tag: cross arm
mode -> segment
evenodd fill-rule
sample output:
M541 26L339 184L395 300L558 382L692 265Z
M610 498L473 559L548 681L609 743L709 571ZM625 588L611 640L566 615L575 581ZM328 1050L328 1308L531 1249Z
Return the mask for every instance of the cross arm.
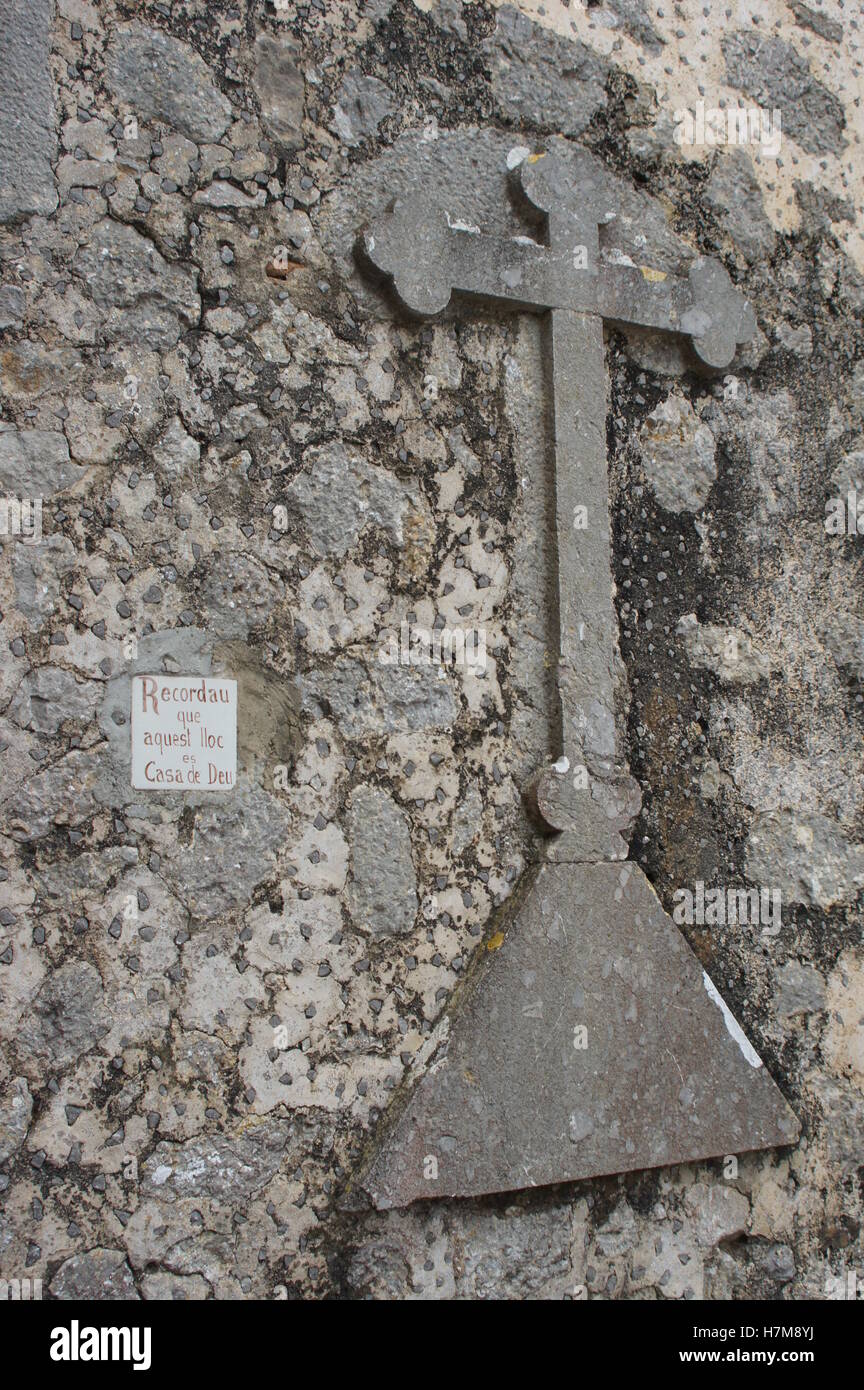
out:
M640 326L690 336L695 352L706 365L716 368L726 367L734 356L737 346L751 340L757 325L752 308L732 284L723 265L711 258L701 257L692 262L687 279L642 267L613 264L602 264L598 287L598 310L604 319L622 326Z
M697 356L711 368L723 368L733 360L737 346L750 340L757 329L752 308L732 283L723 265L714 258L699 257L693 261L685 278L643 266L635 266L624 257L600 247L599 226L607 223L615 216L609 205L609 198L597 174L585 176L575 188L567 168L555 155L539 154L525 159L512 174L516 195L545 220L550 246L571 245L576 236L587 244L592 264L596 258L598 276L596 313L605 320L624 326L639 326L689 336Z
M700 257L692 263L687 278L644 267L608 262L598 250L596 224L588 218L557 211L548 215L551 245L543 246L530 238L493 236L454 218L421 195L395 200L387 214L361 233L358 251L367 268L390 281L403 307L417 317L431 317L446 308L453 291L506 305L512 309L538 312L560 309L593 314L622 326L641 326L690 336L697 355L710 367L723 368L732 360L738 344L750 340L756 328L752 308L732 284L724 267L715 259Z
M575 269L573 252L544 246L529 237L502 237L481 232L480 228L455 219L420 195L396 200L385 215L360 233L358 252L367 269L392 282L397 297L405 309L416 317L429 318L445 309L454 291L486 300L505 302L511 309L538 312L558 308L597 313L597 266Z

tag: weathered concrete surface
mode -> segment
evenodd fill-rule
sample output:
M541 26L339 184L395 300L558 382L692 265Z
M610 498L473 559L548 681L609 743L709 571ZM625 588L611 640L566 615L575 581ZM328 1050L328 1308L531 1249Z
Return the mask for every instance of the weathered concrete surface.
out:
M36 161L2 185L43 203L0 224L1 497L45 489L42 543L0 542L0 1278L38 1277L53 1294L174 1298L572 1299L824 1299L830 1278L862 1268L860 858L864 809L860 539L824 533L826 501L864 487L862 112L853 102L862 39L850 6L762 3L759 38L782 41L776 72L808 86L812 153L791 133L784 96L781 159L751 148L677 146L676 109L758 101L728 82L722 7L690 24L631 0L588 6L520 1L531 27L513 48L514 19L486 0L329 0L288 11L209 0L145 7L55 0L38 62ZM670 913L677 887L751 884L747 866L789 889L776 938L749 927L681 929L803 1123L806 1144L713 1160L507 1194L341 1213L338 1199L494 925L495 915L550 846L530 821L521 790L558 753L555 516L549 461L548 341L542 316L451 304L439 321L409 324L353 258L357 227L413 191L494 236L539 235L529 209L501 193L518 158L544 147L565 163L572 188L591 178L618 215L598 229L609 268L645 265L685 279L698 256L718 258L759 316L756 338L722 375L696 374L683 338L614 324L605 331L610 548L620 653L613 725L635 783L590 781L604 817L593 845L616 854L641 799L629 849ZM242 778L231 803L132 793L123 690L140 659L166 670L218 669L239 678ZM353 792L365 785L389 798L408 830L418 909L410 932L373 937L351 918ZM647 477L640 436L648 418L673 391L714 435L716 478L696 511L666 510ZM378 652L401 623L485 628L487 669L381 666ZM345 489L288 493L323 451L366 464ZM668 460L673 501L691 485L687 451ZM141 65L119 51L128 27L151 32ZM147 64L156 47L170 55L170 91ZM16 120L27 68L10 64L12 116ZM370 481L381 518L355 528ZM696 614L699 660L678 622ZM271 44L281 60L268 70L255 57ZM736 654L767 673L745 681ZM294 268L274 277L278 246Z
M56 152L55 108L54 85L49 66L50 37L53 14L53 0L3 0L0 4L0 144L3 172L0 181L0 223L9 222L34 214L49 214L56 208L58 199L51 166Z
M380 1208L435 1196L470 1196L677 1163L795 1142L800 1125L637 866L545 865L507 921L503 943L487 942L486 954L429 1047L428 1066L362 1183Z

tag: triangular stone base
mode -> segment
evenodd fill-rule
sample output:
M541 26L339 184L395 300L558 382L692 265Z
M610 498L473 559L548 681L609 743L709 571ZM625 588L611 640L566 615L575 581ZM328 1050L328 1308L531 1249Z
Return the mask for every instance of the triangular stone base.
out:
M509 908L503 943L493 936L425 1052L425 1066L359 1183L378 1207L402 1206L421 1198L468 1196L526 1188L790 1144L800 1132L797 1120L641 871L631 863L547 863Z

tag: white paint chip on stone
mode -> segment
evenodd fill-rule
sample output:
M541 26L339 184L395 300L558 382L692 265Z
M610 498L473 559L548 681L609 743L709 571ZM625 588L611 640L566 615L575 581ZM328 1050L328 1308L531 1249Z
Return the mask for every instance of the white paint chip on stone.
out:
M708 975L707 972L703 971L703 981L707 994L722 1012L727 1029L738 1045L747 1062L754 1068L759 1068L763 1065L761 1059L757 1054Z
M451 220L450 213L446 213L447 225L452 230L479 236L482 233L480 227L462 220Z
M530 156L531 150L526 146L515 146L507 153L506 166L508 170L512 170Z
M237 684L235 680L191 675L187 676L142 675L134 677L132 683L132 786L137 789L163 790L232 790L236 784Z

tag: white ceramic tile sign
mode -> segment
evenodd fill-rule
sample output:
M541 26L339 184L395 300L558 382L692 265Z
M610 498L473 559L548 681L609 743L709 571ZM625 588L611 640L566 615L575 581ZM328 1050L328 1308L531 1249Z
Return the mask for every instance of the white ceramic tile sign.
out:
M132 678L132 786L138 789L231 791L236 783L237 684L235 680L200 676L143 675Z

